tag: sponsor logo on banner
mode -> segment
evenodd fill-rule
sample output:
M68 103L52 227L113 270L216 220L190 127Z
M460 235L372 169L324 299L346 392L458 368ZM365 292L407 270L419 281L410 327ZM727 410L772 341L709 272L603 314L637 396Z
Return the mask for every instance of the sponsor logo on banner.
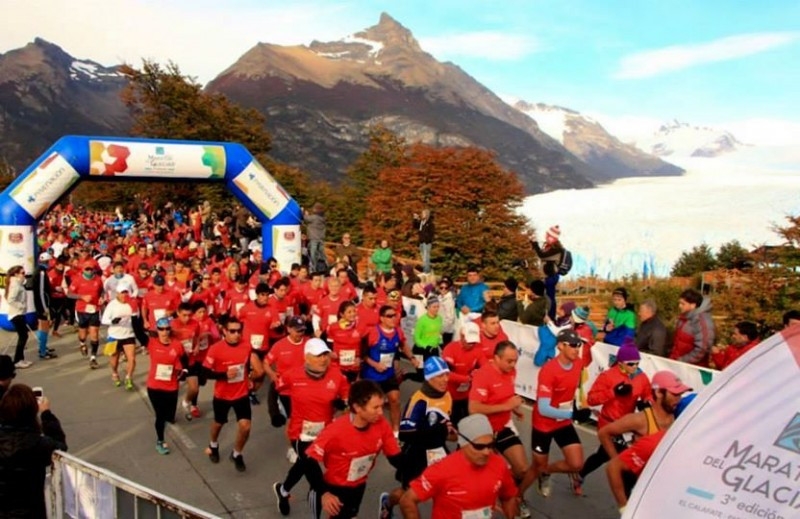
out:
M282 272L288 273L292 263L299 263L301 258L301 249L299 225L275 225L273 229L272 235L273 255L278 262L279 268Z
M233 179L234 184L261 210L267 218L271 219L281 212L288 203L290 198L289 196L276 181L257 161L253 160L242 172Z
M225 149L221 146L208 146L193 144L165 144L155 145L150 143L100 141L90 141L90 174L97 176L118 176L192 178L202 178L207 179L224 177L226 162Z
M23 239L24 239L22 234L20 233L9 233L8 238L8 239L11 244L17 244L22 243Z
M774 445L781 448L788 450L797 454L800 454L800 413L796 413L785 429L781 432Z
M54 152L14 188L10 195L32 218L38 218L75 182L79 179L79 175L67 160L62 157L58 152Z

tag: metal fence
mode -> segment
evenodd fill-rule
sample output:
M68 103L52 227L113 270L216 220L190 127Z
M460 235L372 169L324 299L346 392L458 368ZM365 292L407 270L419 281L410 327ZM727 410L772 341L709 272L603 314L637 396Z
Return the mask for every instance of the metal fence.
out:
M66 453L57 450L53 457L53 466L48 493L49 503L49 518L54 519L66 518L79 519L177 519L181 518L218 519L218 517L159 493L122 477L108 470L98 467Z

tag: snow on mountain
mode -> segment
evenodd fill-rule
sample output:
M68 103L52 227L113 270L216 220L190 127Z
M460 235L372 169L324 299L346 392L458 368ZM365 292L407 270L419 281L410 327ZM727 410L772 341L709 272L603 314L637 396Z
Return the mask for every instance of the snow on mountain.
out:
M700 127L675 120L661 126L656 132L649 136L637 140L636 145L643 151L662 157L716 157L737 150L744 146L735 136L724 130L707 127Z
M104 67L95 62L86 60L73 60L69 68L70 78L76 80L82 77L91 80L99 80L104 77L106 78L113 77L123 77L116 69Z
M513 106L535 120L541 129L551 137L564 145L564 134L569 131L568 118L579 116L577 112L562 107L538 103L533 104L522 101L518 101Z

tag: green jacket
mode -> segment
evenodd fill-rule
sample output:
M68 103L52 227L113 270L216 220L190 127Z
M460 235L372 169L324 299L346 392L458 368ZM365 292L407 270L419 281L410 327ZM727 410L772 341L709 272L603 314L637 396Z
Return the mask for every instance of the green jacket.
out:
M442 327L443 321L441 315L437 315L435 318L431 318L426 312L418 319L414 329L414 345L423 348L432 348L440 346L442 342Z
M391 271L392 267L392 252L390 248L379 248L374 250L373 254L371 256L371 260L378 272L383 272L387 273Z

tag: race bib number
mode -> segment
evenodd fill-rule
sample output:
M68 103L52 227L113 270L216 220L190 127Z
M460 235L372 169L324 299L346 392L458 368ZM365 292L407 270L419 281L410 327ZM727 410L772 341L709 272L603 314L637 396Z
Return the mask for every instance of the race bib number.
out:
M356 352L355 350L343 350L339 352L339 359L340 365L345 366L351 366L355 364Z
M251 335L251 345L253 349L257 349L259 350L262 348L264 340L264 335L257 335L253 334L255 335Z
M444 448L440 447L441 448L430 449L426 450L427 466L430 466L440 461L445 458L447 454Z
M89 313L89 314L98 312L97 311L97 307L95 305L87 304L85 308L85 313Z
M233 375L228 377L228 382L232 383L243 382L244 380L245 368L245 364L236 364L238 365L233 365L229 367L229 371L233 371Z
M347 482L352 482L357 481L367 476L372 466L376 455L374 454L358 457L351 460L347 478Z
M304 420L302 424L302 428L300 436L300 440L308 442L313 441L317 438L324 428L326 423L322 422L313 422Z
M156 321L167 316L167 311L164 309L155 309L154 312L154 316Z
M157 364L156 369L155 376L155 380L160 381L171 381L174 367L175 366L166 364Z
M199 350L205 350L209 347L209 342L207 337L203 337L198 340L198 346Z
M248 291L248 295L251 300L255 300L257 295L255 289L249 289Z
M470 390L470 382L463 382L457 387L456 391L459 392L466 392Z
M338 319L336 315L331 314L330 316L329 314L327 321L328 321L328 325L331 325L336 323Z
M492 517L492 511L491 507L486 507L478 509L470 510L466 510L462 511L461 518L464 519L488 519Z
M184 349L187 354L191 353L192 349L192 340L190 339L185 339L187 340L182 340L181 343Z
M381 354L380 355L380 364L381 364L387 368L390 369L392 368L395 355L394 353L383 353Z
M235 305L234 312L237 316L244 305L244 303L236 303Z

